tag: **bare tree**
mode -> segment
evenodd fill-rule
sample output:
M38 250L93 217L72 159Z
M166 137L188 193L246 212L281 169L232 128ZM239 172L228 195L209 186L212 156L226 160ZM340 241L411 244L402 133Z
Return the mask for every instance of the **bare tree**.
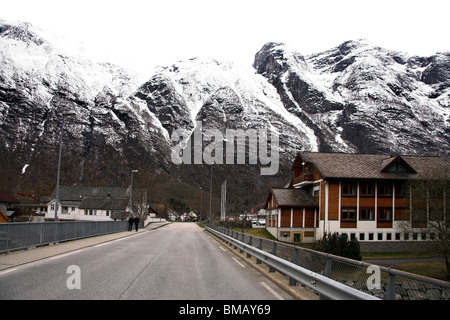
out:
M447 279L450 279L450 267L449 263L450 257L450 233L449 205L450 183L450 170L447 166L446 168L431 168L427 179L415 180L409 181L405 186L410 190L409 201L410 217L409 230L416 233L427 234L430 240L435 241L437 251L444 256L447 272Z

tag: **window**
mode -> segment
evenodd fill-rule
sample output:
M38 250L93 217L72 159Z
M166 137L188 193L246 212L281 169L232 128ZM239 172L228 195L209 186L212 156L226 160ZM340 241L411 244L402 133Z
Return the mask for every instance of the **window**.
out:
M54 211L55 209L55 205L51 205L51 210Z
M404 233L404 240L409 240L409 233Z
M342 186L342 195L345 196L355 196L356 194L356 184L352 183L343 183Z
M374 240L374 233L369 233L369 240Z
M341 215L341 221L356 221L356 209L354 208L342 208Z
M395 233L395 240L401 240L401 233Z
M387 233L386 236L386 240L392 240L392 233Z
M109 216L110 215L110 211L108 209L106 212L106 216Z
M374 220L374 209L370 208L361 208L360 211L360 220Z
M391 212L391 208L379 208L378 211L378 221L391 221L392 219Z
M391 184L389 183L379 183L378 186L378 195L382 197L385 196L391 196Z
M395 185L395 194L396 198L406 197L406 186L404 182L396 182Z
M374 194L374 187L372 183L363 183L361 184L360 185L360 195L364 197L365 196L373 196Z
M360 233L359 235L359 239L360 241L364 241L365 239L365 233Z
M383 240L383 233L378 233L378 240Z
M83 210L85 211L85 215L88 215L88 210Z

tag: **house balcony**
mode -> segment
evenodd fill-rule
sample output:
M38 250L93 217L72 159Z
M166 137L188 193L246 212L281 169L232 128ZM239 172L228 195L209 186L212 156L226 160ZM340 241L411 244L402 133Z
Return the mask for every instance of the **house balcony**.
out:
M314 179L314 178L313 174L307 174L303 175L293 178L292 183L293 187L300 187L304 185L308 185L313 183Z

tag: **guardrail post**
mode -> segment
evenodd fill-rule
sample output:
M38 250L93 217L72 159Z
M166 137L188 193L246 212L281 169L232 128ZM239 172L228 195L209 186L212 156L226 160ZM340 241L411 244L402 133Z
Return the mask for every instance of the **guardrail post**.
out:
M276 256L277 244L276 242L273 242L273 248L271 254L275 256ZM273 267L269 267L269 272L271 273L275 272L275 268Z
M298 249L296 248L294 248L294 253L291 261L292 263L297 264L298 260ZM298 283L297 282L294 278L290 277L289 278L289 286L294 286Z
M248 245L252 246L252 237L253 236L249 235L249 240ZM251 254L249 253L247 253L247 258L251 258Z
M259 238L259 242L258 249L262 250L262 238ZM261 260L259 259L257 259L256 262L256 264L261 264Z
M396 279L395 274L392 274L389 269L389 274L388 283L386 289L386 291L383 297L383 300L395 300L395 283Z

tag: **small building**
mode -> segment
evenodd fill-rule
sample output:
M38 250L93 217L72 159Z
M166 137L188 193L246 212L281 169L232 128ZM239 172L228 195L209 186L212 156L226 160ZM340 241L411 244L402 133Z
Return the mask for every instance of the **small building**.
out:
M303 243L315 242L315 231L318 225L318 204L311 193L304 189L286 188L272 188L269 193L265 202L264 207L266 211L266 229L280 241L293 242L305 242Z

